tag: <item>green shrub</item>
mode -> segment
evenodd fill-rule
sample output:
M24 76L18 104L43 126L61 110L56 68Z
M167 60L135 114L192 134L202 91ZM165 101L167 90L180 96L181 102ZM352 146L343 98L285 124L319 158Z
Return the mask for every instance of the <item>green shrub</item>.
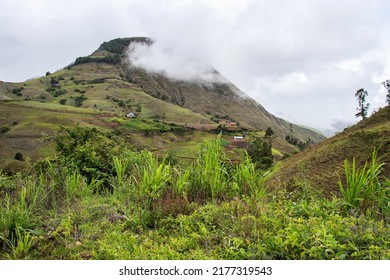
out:
M8 126L2 126L4 127L0 127L0 134L4 134L11 130Z
M18 151L15 155L14 159L19 161L23 161L24 160L23 155L19 152Z
M84 96L82 94L81 96L77 96L75 99L75 106L77 107L81 107L83 102L84 101L88 99Z
M68 167L72 170L79 170L80 174L86 178L88 183L95 179L107 179L114 173L114 167L112 159L115 156L121 157L122 153L126 150L124 141L117 137L105 133L94 127L81 127L78 123L75 127L69 128L61 127L59 131L52 138L56 144L56 149L59 154L60 165L61 164Z
M20 88L16 88L12 90L12 93L18 96L22 96L22 90L25 88L21 87Z
M340 190L346 209L347 210L357 209L365 213L369 209L377 208L386 197L383 197L387 194L382 191L387 188L380 182L380 176L382 168L384 164L377 161L377 152L374 148L371 159L371 163L366 162L362 169L357 169L355 158L353 158L351 167L348 160L344 160L345 186L340 179L338 183Z
M249 145L247 151L248 154L251 158L253 163L255 163L257 168L262 169L269 169L272 165L273 163L272 146L270 142L266 141L261 137L256 135L250 137Z
M169 163L166 163L165 159L160 163L157 157L153 156L151 152L143 151L141 159L142 157L143 162L134 166L133 179L134 185L138 193L139 199L145 203L147 208L150 208L152 202L160 197L164 190L167 186L171 179L171 167Z
M10 176L15 175L18 173L28 172L30 165L28 162L24 161L16 160L17 159L13 160L10 160L3 164L3 172L8 175Z

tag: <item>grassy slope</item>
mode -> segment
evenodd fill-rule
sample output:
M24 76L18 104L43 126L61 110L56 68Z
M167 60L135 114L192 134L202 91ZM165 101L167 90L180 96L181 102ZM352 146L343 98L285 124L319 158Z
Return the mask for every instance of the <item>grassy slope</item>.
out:
M172 150L172 154L183 153L184 149L192 150L191 145L216 136L212 134L206 136L198 137L199 133L191 133L186 137L172 136L172 133L153 136L154 140L143 137L142 130L160 127L146 118L157 117L166 123L202 130L215 129L219 124L210 120L211 116L206 114L201 110L197 113L187 108L170 103L147 94L144 88L122 79L126 74L122 66L103 63L85 63L66 68L49 75L19 83L0 83L0 98L2 99L0 117L0 126L6 126L11 128L10 132L0 135L2 162L13 159L16 152L20 152L33 160L50 153L39 139L43 133L52 133L61 125L72 125L77 122L87 125L94 125L107 129L118 129L118 125L124 124L125 129L120 130L135 146L155 150ZM228 112L235 114L243 109L233 108L235 103L224 97L221 102L217 102L221 96L210 90L208 97L211 110L212 104L219 103L213 110L223 110L218 113ZM295 148L280 139L276 143L275 148L284 153L293 153ZM46 90L51 87L53 79L57 81L55 91L62 90L63 94L56 96ZM132 110L143 120L131 120L123 116ZM86 98L80 107L75 107L75 99L81 96ZM199 85L187 84L188 96L192 95L191 87L199 87ZM13 89L21 89L20 95L13 94ZM60 100L65 100L65 105L60 105ZM252 108L250 114L255 114L256 110ZM233 152L233 157L237 156L240 152ZM226 136L226 140L231 140L232 136ZM243 120L243 126L248 126ZM178 141L171 141L174 137ZM18 125L12 125L16 121ZM255 115L249 118L254 119Z
M189 110L163 101L152 97L133 84L126 82L121 79L121 67L102 63L89 63L73 66L68 69L64 69L45 77L29 80L22 83L6 83L0 84L0 93L4 99L14 99L23 100L27 98L53 104L59 104L60 99L67 99L67 104L74 105L74 98L81 95L78 91L85 91L84 95L88 99L83 102L82 107L100 110L125 115L131 110L135 110L136 105L140 104L142 109L141 116L151 116L165 113L166 121L199 124L201 123L208 124L214 123L207 118ZM59 84L62 90L66 90L66 93L57 97L51 96L46 90L50 85L50 80L53 78L57 79L61 77ZM22 96L17 96L11 93L13 89L23 87ZM113 98L124 101L127 106L121 107L111 99ZM103 78L103 82L98 80Z
M59 125L69 126L78 122L85 125L95 125L104 128L108 125L92 110L68 106L47 104L33 101L24 101L18 102L14 102L0 103L0 127L9 127L10 131L0 135L0 144L1 162L13 159L16 152L20 152L31 159L35 160L49 153L47 145L39 140L45 134L51 134L61 126Z
M43 133L52 133L61 125L70 126L77 122L87 125L94 125L106 129L112 129L116 128L118 118L125 122L131 121L123 116L130 111L136 112L137 106L141 107L141 112L137 113L137 117L163 116L165 122L198 127L207 126L213 128L218 126L207 118L188 109L177 106L152 97L130 83L123 81L120 77L121 71L120 67L103 63L91 63L74 66L69 69L64 69L45 77L30 80L20 83L0 83L0 95L2 99L8 101L0 103L0 126L11 128L8 132L0 135L0 145L1 161L6 161L12 159L16 152L20 152L31 159L35 160L41 155L48 155L44 143L39 141ZM50 87L52 78L59 80L58 84L61 90L66 90L65 94L55 97L45 90ZM85 91L84 95L87 99L83 103L81 107L75 107L75 98L82 95L79 91ZM21 96L14 95L11 90L22 88ZM62 99L66 99L66 105L62 105L58 102ZM118 106L118 100L124 102L125 106ZM139 143L144 143L144 139L138 137ZM134 130L142 130L137 125Z
M343 177L343 161L346 159L351 160L355 156L359 167L363 167L365 161L369 161L374 148L378 148L378 153L381 157L381 161L386 163L382 173L387 177L390 177L390 107L387 106L368 118L332 137L312 147L281 162L276 171L270 179L269 184L272 188L279 185L284 185L288 187L293 187L299 181L305 181L314 187L324 191L325 194L338 191L338 187L337 182L339 179L338 173Z

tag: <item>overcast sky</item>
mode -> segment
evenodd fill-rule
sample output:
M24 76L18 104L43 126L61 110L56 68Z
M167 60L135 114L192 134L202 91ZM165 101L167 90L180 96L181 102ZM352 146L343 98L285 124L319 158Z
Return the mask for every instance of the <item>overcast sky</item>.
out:
M358 89L363 88L368 91L371 109L385 106L385 91L380 82L390 78L390 0L297 0L293 1L273 0L137 0L113 0L109 1L93 0L0 0L0 81L21 81L55 71L73 62L75 58L91 54L102 42L119 37L150 36L159 48L154 52L157 63L163 61L173 73L193 73L193 69L211 65L243 91L263 105L270 112L291 122L314 127L328 133L341 130L349 123L354 123L357 104L354 95ZM169 53L169 59L162 59L157 55ZM179 70L182 65L187 66L187 70Z

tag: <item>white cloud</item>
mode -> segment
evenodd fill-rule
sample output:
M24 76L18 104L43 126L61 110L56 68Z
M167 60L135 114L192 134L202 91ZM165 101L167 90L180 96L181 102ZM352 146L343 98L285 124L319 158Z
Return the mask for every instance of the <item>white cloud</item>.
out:
M128 53L132 66L139 67L151 72L162 74L172 79L177 80L207 82L225 82L215 72L211 65L201 57L197 57L195 53L190 53L184 49L176 49L174 45L165 46L156 41L151 46L140 43L131 45L129 49Z

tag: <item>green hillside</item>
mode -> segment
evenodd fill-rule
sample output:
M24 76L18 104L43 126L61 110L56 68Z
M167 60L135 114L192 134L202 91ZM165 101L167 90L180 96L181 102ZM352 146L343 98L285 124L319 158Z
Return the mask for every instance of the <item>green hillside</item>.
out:
M227 81L223 83L217 82L208 84L171 80L161 75L147 72L143 69L132 67L127 55L129 44L138 43L151 45L152 41L148 38L136 37L132 38L117 39L104 43L91 55L77 58L74 63L54 73L48 73L44 76L19 83L0 82L0 126L6 129L0 136L0 152L2 156L0 162L5 162L13 159L15 153L20 152L33 161L48 154L50 148L40 141L42 133L53 134L60 125L71 126L78 123L90 126L94 125L121 134L137 147L147 147L153 150L170 150L175 153L176 142L182 142L183 136L174 136L178 139L173 146L168 140L152 141L148 138L139 138L138 133L163 138L171 138L167 133L193 130L211 132L210 137L218 127L222 127L227 131L231 131L232 135L226 135L226 140L233 140L234 130L241 135L249 130L265 130L270 126L278 137L275 141L276 155L297 153L300 149L283 140L290 132L289 123L270 114L259 104L241 92L233 85ZM302 143L310 139L316 142L325 139L322 135L311 130L294 125L294 137ZM187 142L202 141L199 137L187 138ZM155 136L155 131L161 131L163 135ZM126 117L130 112L135 118ZM224 78L215 72L219 80ZM237 153L231 156L237 157Z
M302 183L303 181L327 195L338 192L339 188L337 183L339 179L339 175L343 177L343 161L347 158L350 162L355 157L358 166L362 167L364 163L370 160L374 148L377 149L381 162L385 163L383 170L383 175L390 178L390 106L381 109L370 117L334 136L319 143L279 163L277 170L273 175L269 186L278 187L282 185L293 189L298 182Z

